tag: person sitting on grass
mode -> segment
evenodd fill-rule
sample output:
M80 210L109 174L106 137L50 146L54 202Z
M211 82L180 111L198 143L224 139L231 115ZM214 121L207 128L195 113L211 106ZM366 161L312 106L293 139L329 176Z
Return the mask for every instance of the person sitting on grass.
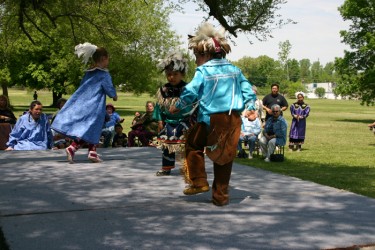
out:
M145 147L149 146L149 143L151 139L152 141L152 137L157 135L158 128L158 124L157 120L153 117L154 109L155 104L151 101L147 101L146 104L146 111L143 115L137 116L137 111L135 117L133 120L132 129L128 134L128 147L134 147L135 145L135 138L138 137L138 138L141 143L143 147Z
M118 124L115 125L115 133L112 144L112 148L119 147L127 147L128 139L127 135L124 132L123 134L123 129L122 125L118 123Z
M17 119L14 114L10 108L9 101L8 97L4 95L0 95L0 123L6 123L15 124L17 120Z
M136 111L133 119L132 122L132 126L135 125L140 118L141 117L141 113L137 111L137 113Z
M25 114L21 116L18 120L9 136L6 151L17 150L45 150L52 149L53 141L53 137L48 117L46 114L42 113L42 103L38 101L32 101L29 107L29 111Z
M104 140L103 147L106 148L110 146L115 133L115 124L124 122L124 119L120 117L120 115L116 112L114 111L116 110L113 104L109 103L106 106L106 119L104 124L104 128L102 130L102 134L101 134L104 138Z

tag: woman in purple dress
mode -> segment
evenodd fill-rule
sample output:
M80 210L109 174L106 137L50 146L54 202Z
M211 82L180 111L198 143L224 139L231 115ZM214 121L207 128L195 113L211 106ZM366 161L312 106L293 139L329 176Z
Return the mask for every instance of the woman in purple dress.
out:
M291 114L293 119L291 124L289 136L289 148L290 150L294 150L296 145L296 151L301 151L302 147L302 144L304 144L306 129L306 118L309 116L310 108L308 104L304 103L304 96L301 92L297 94L297 102L293 103L290 107Z

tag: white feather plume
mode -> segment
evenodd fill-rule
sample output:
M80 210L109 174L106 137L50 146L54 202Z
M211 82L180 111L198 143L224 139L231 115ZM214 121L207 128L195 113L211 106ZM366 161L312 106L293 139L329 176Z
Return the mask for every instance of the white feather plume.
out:
M215 43L213 39L217 41L220 47L225 53L229 53L231 49L229 45L225 36L226 30L222 27L217 29L211 24L206 22L201 25L196 32L194 36L189 36L188 47L202 53L207 52L211 52L216 51L215 47L216 47Z
M79 45L75 46L75 53L78 57L78 58L82 57L82 60L84 64L88 64L87 63L92 56L95 52L97 48L97 46L87 42L86 42L82 44L77 44Z
M178 51L172 51L171 53L170 51L164 59L159 59L159 63L158 63L157 67L162 71L173 62L173 71L179 71L184 72L186 73L188 69L188 61L185 57L184 59L182 52Z

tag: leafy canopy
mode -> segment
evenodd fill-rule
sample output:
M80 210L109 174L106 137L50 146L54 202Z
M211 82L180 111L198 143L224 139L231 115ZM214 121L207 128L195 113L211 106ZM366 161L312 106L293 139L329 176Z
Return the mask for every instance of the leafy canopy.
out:
M343 42L349 45L351 49L350 51L345 51L344 58L337 58L335 61L335 66L341 77L336 90L339 93L343 95L358 96L362 99L362 104L374 104L375 96L375 2L372 0L346 0L339 10L344 20L352 21L349 30L345 30L340 32Z

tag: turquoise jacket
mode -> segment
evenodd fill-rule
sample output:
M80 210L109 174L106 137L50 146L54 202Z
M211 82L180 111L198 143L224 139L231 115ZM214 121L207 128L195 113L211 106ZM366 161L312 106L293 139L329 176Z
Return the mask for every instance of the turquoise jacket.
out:
M197 121L210 125L210 115L216 113L221 113L226 112L229 114L232 112L241 112L245 109L245 104L248 105L248 110L254 110L254 103L256 99L256 96L252 90L252 86L242 73L240 69L230 63L225 59L213 59L198 67L197 67L195 75L191 82L186 85L180 97L180 99L176 104L176 108L181 109L198 103L198 114Z

